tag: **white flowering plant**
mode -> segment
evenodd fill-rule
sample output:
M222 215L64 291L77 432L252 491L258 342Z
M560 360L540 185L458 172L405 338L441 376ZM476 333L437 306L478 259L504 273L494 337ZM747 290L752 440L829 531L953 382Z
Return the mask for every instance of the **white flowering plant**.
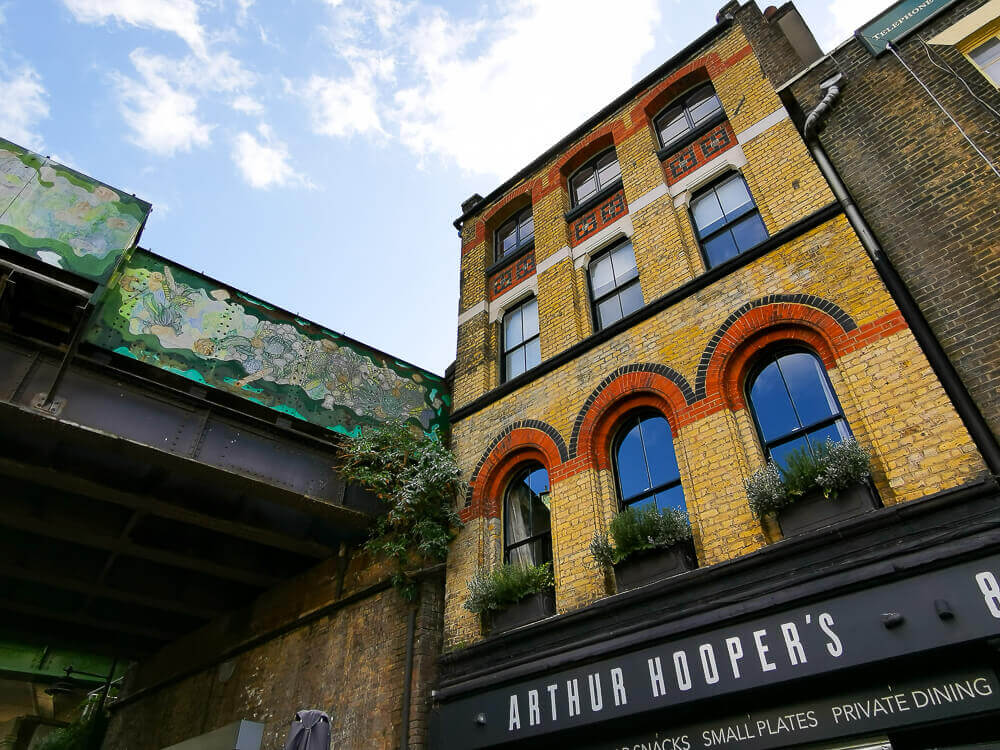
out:
M835 499L840 492L870 477L870 452L853 438L837 441L827 438L826 442L813 450L801 449L787 455L785 468L781 468L772 460L752 474L744 483L751 511L758 517L777 511L789 505L813 490L820 490L826 499Z

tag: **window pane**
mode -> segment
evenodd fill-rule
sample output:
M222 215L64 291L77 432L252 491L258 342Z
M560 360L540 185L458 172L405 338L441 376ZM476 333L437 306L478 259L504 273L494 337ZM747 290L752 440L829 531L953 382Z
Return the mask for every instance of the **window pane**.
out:
M520 545L509 550L509 562L523 566L536 565L551 561L551 553L550 549L551 541L548 537Z
M671 433L667 420L662 415L644 419L640 426L648 464L648 470L652 486L657 486L679 479L679 473Z
M730 231L726 230L720 234L703 243L709 266L714 267L725 261L738 255L740 251Z
M840 412L829 387L826 375L818 359L812 355L804 352L797 352L780 357L777 363L785 382L802 426L808 426Z
M692 102L689 110L692 121L696 125L708 119L721 110L721 104L717 97L710 89L706 89L702 94L700 92L698 101Z
M998 60L987 66L983 67L984 72L988 77L991 80L996 84L1000 84L1000 58Z
M736 223L732 227L732 233L735 243L741 253L755 246L769 237L767 230L760 215L755 212L754 213Z
M817 448L823 445L828 438L834 442L838 442L851 436L845 422L839 420L833 424L812 432L808 434L808 438L813 448Z
M627 506L635 510L640 510L649 507L656 507L656 495L645 498L641 501L630 504Z
M520 307L522 325L523 339L528 339L539 334L538 315L538 307L537 298L533 297Z
M534 338L526 343L524 347L525 357L525 365L526 369L530 369L541 363L540 350L540 341L538 338Z
M523 339L522 326L522 309L520 306L504 315L504 350L508 351L522 343Z
M584 201L591 195L597 192L596 174L591 167L582 171L575 176L573 180L573 191L576 197L576 203Z
M614 288L614 277L610 255L604 255L590 265L590 269L592 292L595 298L599 297L608 292Z
M531 491L526 482L527 476L522 474L513 481L508 489L505 507L505 538L508 545L531 536L531 517L533 501Z
M644 306L639 283L635 282L623 288L618 294L622 311L622 316L626 316Z
M510 380L525 371L525 353L524 348L519 348L514 351L506 355L505 364L505 379Z
M755 416L765 441L769 442L788 434L800 426L794 411L776 362L770 362L754 380L749 393Z
M512 223L503 226L497 233L498 241L498 252L500 257L508 252L516 246L516 224Z
M723 209L728 218L732 218L736 214L740 213L740 209L753 201L746 186L742 178L737 175L715 188Z
M970 52L969 55L980 67L985 68L1000 55L1000 38L994 37Z
M681 485L677 485L654 496L658 509L662 511L667 508L671 508L687 512L683 491Z
M724 222L724 213L714 190L692 201L692 213L699 236L702 237L714 229L722 226Z
M679 107L664 114L659 121L658 129L659 127L661 142L665 147L672 140L688 130L688 123L686 115L683 109Z
M602 329L622 318L622 314L618 295L615 293L597 305L598 327Z
M611 254L612 265L616 284L620 285L623 282L636 275L637 271L632 243L628 242L614 249Z
M542 466L530 472L526 480L528 485L532 492L541 497L549 492L550 487L547 472Z
M606 187L621 175L619 163L615 154L611 154L601 159L598 164L598 183L601 188Z
M533 222L533 214L529 212L527 216L522 220L519 229L519 240L521 243L525 242L533 236L534 223Z
M797 450L808 450L807 437L803 436L771 449L771 456L781 470L787 468L787 459L790 454Z
M636 424L630 428L621 442L616 456L619 484L623 500L627 502L632 497L650 488L650 484L640 436L640 427Z

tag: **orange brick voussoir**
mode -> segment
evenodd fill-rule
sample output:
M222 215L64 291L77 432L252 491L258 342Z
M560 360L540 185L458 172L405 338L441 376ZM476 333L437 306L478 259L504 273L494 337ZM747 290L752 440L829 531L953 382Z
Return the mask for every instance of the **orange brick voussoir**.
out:
M639 101L633 112L631 126L622 135L626 138L646 126L666 106L677 96L693 86L710 80L753 53L751 45L747 44L724 61L717 52L711 52L686 64L669 75L649 90Z
M466 505L459 513L464 522L477 517L500 518L500 501L505 483L516 467L529 462L539 462L546 468L552 482L559 481L554 470L562 464L567 457L566 449L560 436L558 443L547 430L532 426L518 426L504 433L493 440L470 479ZM542 425L553 431L551 427Z
M714 403L715 409L728 408L734 411L744 408L745 400L742 387L747 371L758 353L771 346L783 342L798 342L815 352L828 370L833 368L840 357L905 328L901 314L897 311L859 327L850 322L849 327L823 310L797 303L783 302L757 307L744 313L728 327L714 345L710 343L702 357L704 372L704 399ZM696 419L710 414L699 401Z
M610 467L610 446L612 437L625 417L637 409L651 409L663 414L674 432L692 420L691 403L693 392L683 377L671 369L661 365L634 365L623 368L603 381L585 402L576 419L570 446L570 457L577 460L576 472L588 469L605 469Z

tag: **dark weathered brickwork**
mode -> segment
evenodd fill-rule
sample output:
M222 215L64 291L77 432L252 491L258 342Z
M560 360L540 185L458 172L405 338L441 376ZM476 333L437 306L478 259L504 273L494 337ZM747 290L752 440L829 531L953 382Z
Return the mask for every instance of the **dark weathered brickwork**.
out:
M852 41L835 52L836 64L828 60L790 87L802 111L807 114L821 98L819 83L837 72L844 71L847 82L820 135L821 142L894 265L906 283L995 434L1000 433L1000 180L891 53L873 59L859 42ZM976 97L1000 111L1000 94L955 47L923 44L922 39L929 39L984 4L985 0L961 1L900 43L900 54L982 150L1000 166L1000 122Z
M367 564L360 556L349 566L343 592L338 598L336 560L329 560L280 589L266 593L245 611L228 615L142 661L130 675L124 705L115 712L104 747L108 750L156 750L243 719L265 724L262 750L281 750L295 712L306 707L324 710L331 716L332 748L398 747L401 739L405 660L410 608L385 581L386 570ZM427 747L427 718L442 634L442 585L439 577L426 579L421 585L414 630L414 656L409 723L409 748Z

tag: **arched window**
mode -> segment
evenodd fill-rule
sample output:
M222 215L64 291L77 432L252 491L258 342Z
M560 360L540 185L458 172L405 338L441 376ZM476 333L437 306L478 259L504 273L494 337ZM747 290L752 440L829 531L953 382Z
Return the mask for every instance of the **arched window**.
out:
M621 503L625 507L641 507L653 505L661 510L669 507L686 511L686 507L670 427L666 419L656 412L644 411L629 416L620 431L614 445L614 463Z
M505 257L512 255L533 242L533 235L534 229L532 207L528 206L513 216L496 231L494 241L494 260L499 261Z
M696 137L698 132L703 132L702 128L718 122L724 115L721 104L711 84L706 84L693 90L676 100L654 119L654 127L659 137L661 148L670 149Z
M616 152L613 148L604 152L588 162L574 173L569 180L572 206L576 206L608 188L613 184L620 180L621 172Z
M548 473L541 464L533 463L521 468L515 475L506 490L504 505L504 561L535 565L552 561L550 517L550 491Z
M766 454L781 467L785 466L789 453L800 449L814 450L829 438L837 442L852 435L820 359L811 352L800 350L782 350L771 354L758 363L751 372L746 386L752 413Z

